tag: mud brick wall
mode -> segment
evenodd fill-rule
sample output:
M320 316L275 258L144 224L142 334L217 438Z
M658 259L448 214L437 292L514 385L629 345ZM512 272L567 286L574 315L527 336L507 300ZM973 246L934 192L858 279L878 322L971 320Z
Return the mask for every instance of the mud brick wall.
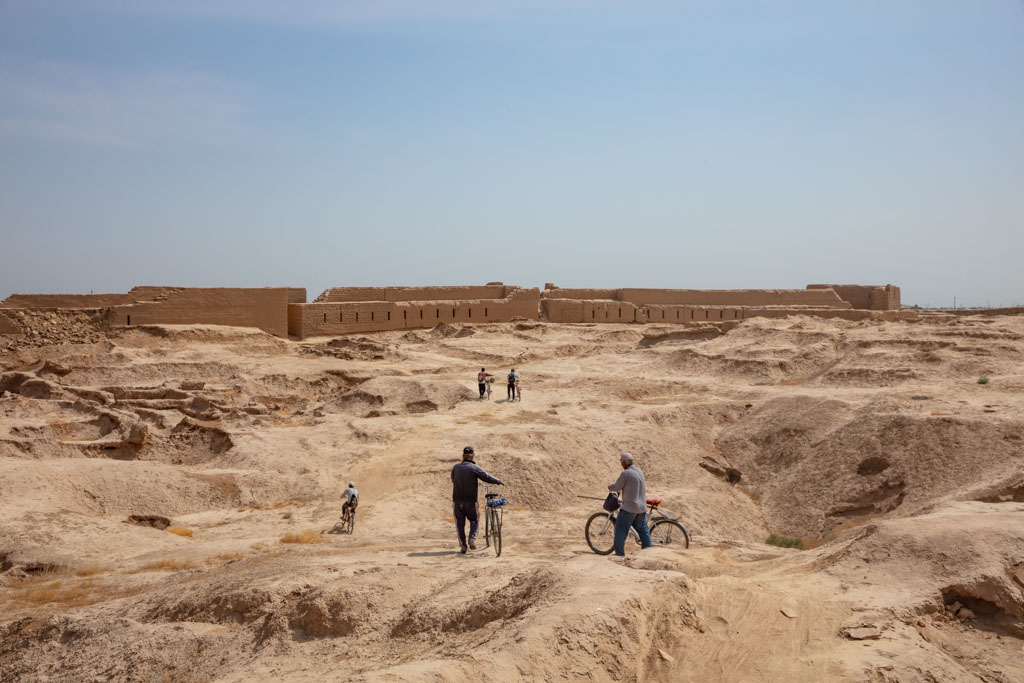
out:
M481 286L417 287L356 287L334 288L326 290L314 300L314 303L341 302L377 301L395 302L410 301L447 301L489 299L502 299L518 288L501 285L485 285Z
M610 300L617 301L621 300L619 296L621 291L617 289L561 288L557 287L548 283L541 295L543 299L568 299L591 300Z
M676 306L652 305L644 307L644 321L652 323L681 323L720 322L724 320L741 320L747 317L747 307L725 306Z
M506 322L516 318L535 320L539 318L540 293L537 289L524 290L513 287L498 286L497 289L484 287L444 288L462 293L472 291L495 293L499 290L509 292L507 297L499 298L482 298L455 300L430 300L412 301L404 300L412 289L435 292L439 288L399 288L394 300L381 288L374 288L372 295L383 297L374 300L340 301L321 301L323 295L311 304L292 304L288 306L289 334L301 338L365 332L422 328L431 328L442 323L483 323Z
M170 293L161 301L111 307L109 317L110 325L117 326L152 324L207 324L248 327L255 327L278 336L287 336L289 299L298 293L294 288L281 287L277 288L183 288Z
M542 300L603 300L627 303L640 307L651 305L726 306L738 307L755 306L820 306L838 308L851 308L849 304L827 288L797 289L735 290L644 289L638 288L608 289L583 289L554 287L546 289L542 294ZM550 310L568 312L575 309L556 306Z
M0 307L29 308L105 308L115 306L132 304L142 301L155 301L168 294L179 290L181 288L140 286L134 288L127 293L81 294L14 294L0 302Z
M825 306L839 308L851 307L833 292L820 289L810 290L806 289L724 290L689 290L633 289L627 288L619 290L620 294L619 299L639 306L652 305L741 306Z
M541 312L541 319L552 322L565 323L603 322L620 323L642 322L642 311L633 304L603 299L545 298L540 300Z
M878 286L827 284L810 284L806 288L819 291L831 289L836 292L839 297L850 304L854 309L877 310L899 310L901 306L900 297L900 288L892 285Z

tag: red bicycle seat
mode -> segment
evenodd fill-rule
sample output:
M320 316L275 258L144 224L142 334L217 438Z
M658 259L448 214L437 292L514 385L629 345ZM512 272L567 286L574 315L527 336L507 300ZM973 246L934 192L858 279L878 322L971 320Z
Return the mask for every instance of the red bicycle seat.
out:
M646 502L648 505L652 505L656 506L661 504L664 498L660 497L656 497L654 498L647 498Z

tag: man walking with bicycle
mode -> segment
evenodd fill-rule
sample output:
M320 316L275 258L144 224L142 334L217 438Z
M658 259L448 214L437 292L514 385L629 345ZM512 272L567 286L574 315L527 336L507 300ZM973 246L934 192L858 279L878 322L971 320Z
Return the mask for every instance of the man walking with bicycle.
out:
M478 528L478 511L477 507L478 489L478 480L502 486L502 481L486 472L474 462L475 454L472 446L466 446L463 450L463 460L453 467L451 474L453 485L453 510L460 546L460 552L464 554L470 549L476 550L475 540ZM465 523L468 518L470 525L468 544L465 532Z
M607 488L613 492L620 492L620 508L616 516L613 547L615 556L625 556L625 543L630 527L635 529L640 538L642 548L651 547L652 542L646 519L646 501L645 478L642 472L634 463L634 458L632 454L625 452L620 455L620 463L623 470L616 481Z

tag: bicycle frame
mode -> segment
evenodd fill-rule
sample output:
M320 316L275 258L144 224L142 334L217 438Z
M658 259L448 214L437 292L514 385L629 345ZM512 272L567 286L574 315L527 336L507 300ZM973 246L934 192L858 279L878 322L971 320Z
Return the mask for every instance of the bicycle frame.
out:
M648 502L646 509L646 523L651 533L651 544L673 543L671 528L676 526L682 535L683 547L689 547L692 536L691 532L681 520L679 515L666 509L659 509L658 505ZM610 538L612 530L616 522L618 510L610 512L603 510L589 517L585 527L587 540L592 550L600 554L607 554L611 552ZM636 543L641 544L640 534L630 525L626 531L626 538L632 537ZM578 496L582 498L604 499L588 496ZM604 539L597 541L597 546L594 539ZM603 545L609 543L608 547Z

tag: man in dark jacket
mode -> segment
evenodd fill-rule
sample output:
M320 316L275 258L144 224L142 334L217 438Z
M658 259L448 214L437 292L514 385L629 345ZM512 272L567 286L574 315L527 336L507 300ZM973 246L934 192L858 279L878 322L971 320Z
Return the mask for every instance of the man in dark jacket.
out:
M468 548L476 550L475 540L478 527L478 515L477 504L478 488L477 481L482 480L489 483L501 485L503 482L488 473L475 464L474 459L475 455L472 446L466 446L463 450L463 461L453 467L451 474L453 485L453 509L460 545L461 553L467 553L467 539L465 533L465 520L470 520L470 530L468 540Z

